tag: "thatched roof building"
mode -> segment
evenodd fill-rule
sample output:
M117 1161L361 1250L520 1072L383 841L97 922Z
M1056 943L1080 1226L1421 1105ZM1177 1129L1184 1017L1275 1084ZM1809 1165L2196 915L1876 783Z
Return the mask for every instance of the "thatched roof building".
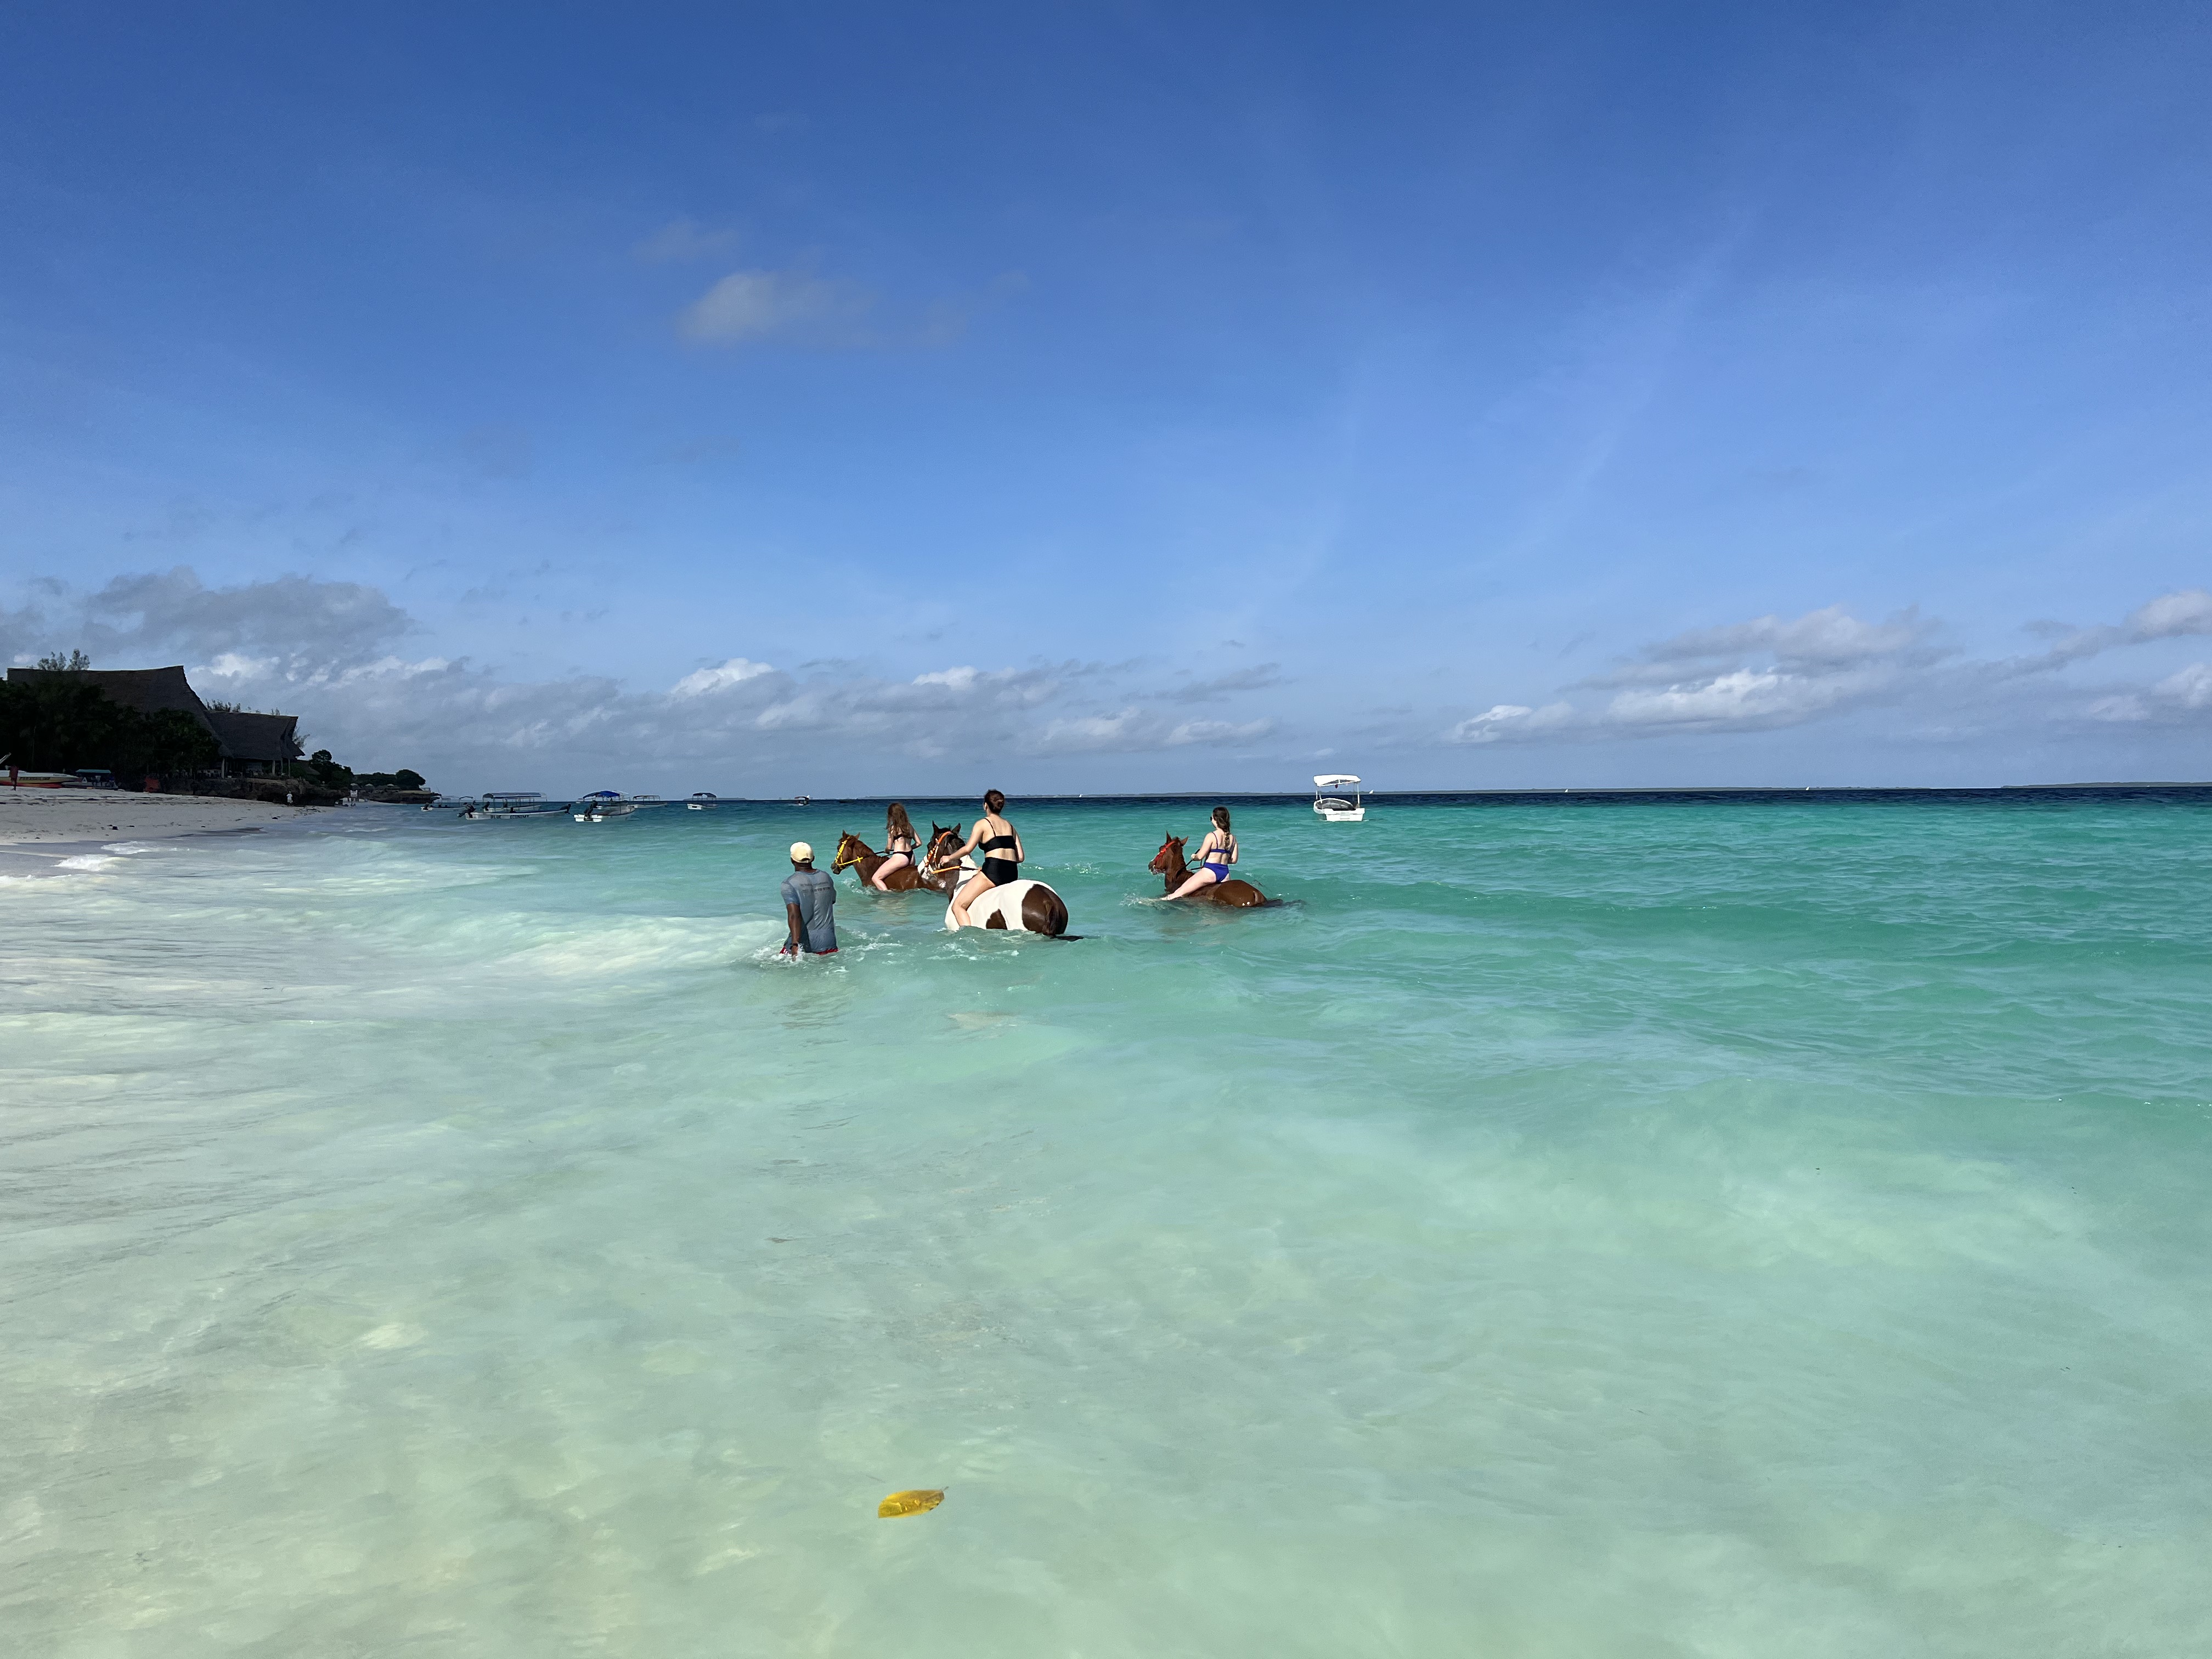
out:
M258 763L271 770L301 756L303 750L295 736L298 717L294 715L209 709L205 717L217 738L225 763L248 765Z
M247 775L276 773L285 763L302 757L303 750L296 737L297 715L210 709L191 686L182 665L142 670L54 670L12 666L7 672L9 681L33 681L64 673L96 688L114 702L144 715L171 710L185 714L211 732L219 744L223 772Z

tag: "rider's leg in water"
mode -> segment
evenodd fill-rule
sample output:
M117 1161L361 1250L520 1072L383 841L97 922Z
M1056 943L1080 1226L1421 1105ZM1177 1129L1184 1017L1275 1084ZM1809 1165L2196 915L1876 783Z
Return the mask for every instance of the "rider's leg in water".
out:
M1217 881L1218 878L1210 867L1200 866L1192 872L1182 887L1166 896L1170 899L1179 899L1188 896Z
M969 927L969 908L984 893L992 890L994 884L988 877L978 873L960 889L952 900L952 913L956 927Z
M889 891L885 878L895 870L908 867L911 861L905 854L893 854L885 858L871 878L871 883L878 891Z

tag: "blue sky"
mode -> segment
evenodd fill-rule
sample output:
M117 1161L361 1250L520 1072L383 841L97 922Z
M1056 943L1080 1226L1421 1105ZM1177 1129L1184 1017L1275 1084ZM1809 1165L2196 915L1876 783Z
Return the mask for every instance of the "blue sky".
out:
M0 655L85 645L105 666L184 660L210 693L287 710L356 766L416 765L441 787L859 792L1296 788L1316 769L1356 769L1385 787L2004 781L2212 775L2212 18L2201 7L16 6L0 28Z

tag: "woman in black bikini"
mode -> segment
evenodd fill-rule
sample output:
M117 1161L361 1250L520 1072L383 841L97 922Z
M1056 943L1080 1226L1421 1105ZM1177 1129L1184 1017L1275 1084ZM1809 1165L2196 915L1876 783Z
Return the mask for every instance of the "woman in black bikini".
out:
M911 866L921 844L902 803L892 802L887 811L885 833L885 857L869 880L878 891L890 891L886 879L895 870Z
M984 798L986 814L975 823L965 844L944 860L952 865L970 853L979 851L984 854L981 873L966 883L951 901L953 922L957 928L969 926L968 908L987 890L1017 881L1025 853L1015 827L1001 815L1006 800L1002 793L992 788Z

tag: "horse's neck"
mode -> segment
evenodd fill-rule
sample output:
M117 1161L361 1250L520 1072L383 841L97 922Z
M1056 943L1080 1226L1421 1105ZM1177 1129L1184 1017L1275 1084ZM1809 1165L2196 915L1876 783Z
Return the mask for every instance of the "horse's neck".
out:
M1188 876L1188 867L1180 850L1176 849L1170 854L1170 866L1164 878L1166 889L1170 891Z

